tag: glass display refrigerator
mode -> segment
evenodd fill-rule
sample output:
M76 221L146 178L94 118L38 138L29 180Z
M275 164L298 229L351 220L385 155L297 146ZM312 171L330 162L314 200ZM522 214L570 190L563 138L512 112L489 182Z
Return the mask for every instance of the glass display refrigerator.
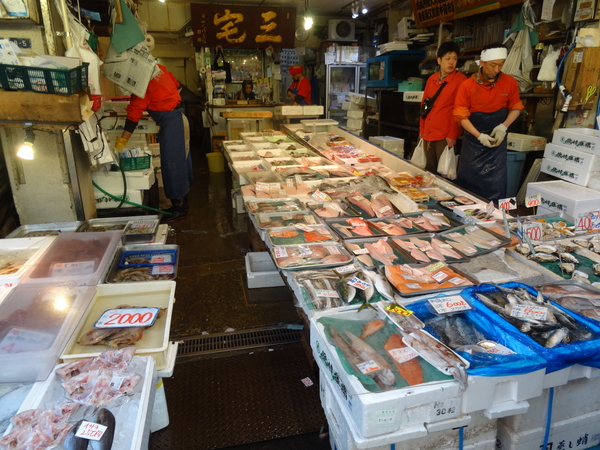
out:
M366 70L366 64L327 65L326 94L326 108L327 118L335 120L339 122L340 126L346 126L346 121L347 111L342 109L343 102L348 101L348 93L352 93L365 94L367 77Z

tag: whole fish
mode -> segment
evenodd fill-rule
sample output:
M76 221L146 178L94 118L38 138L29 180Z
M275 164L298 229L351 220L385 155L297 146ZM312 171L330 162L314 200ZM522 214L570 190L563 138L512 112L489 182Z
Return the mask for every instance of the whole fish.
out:
M395 377L390 367L384 358L374 349L364 341L347 330L345 333L349 340L351 348L365 361L373 361L380 367L381 371L377 374L375 379L380 387L383 389L387 389L394 386L395 382Z
M355 298L356 294L356 288L355 288L347 283L347 279L342 279L337 282L336 287L337 287L337 291L340 295L340 296L346 303L350 303Z
M107 427L102 437L98 440L90 440L89 444L92 450L110 450L112 447L115 433L116 421L115 417L111 411L105 408L101 408L92 418L92 422L102 425Z
M438 226L445 227L451 226L450 225L450 223L448 219L441 213L435 213L431 211L425 211L422 215L423 217Z
M378 331L384 328L386 322L384 320L380 319L376 319L369 322L362 328L362 333L360 337L360 339L364 339L367 337L372 335Z
M362 270L355 273L355 276L361 280L370 284L368 288L363 290L359 288L357 290L357 296L364 302L361 306L358 311L360 312L363 308L369 307L375 310L375 309L369 302L373 297L375 293L375 289L368 275L366 270Z
M64 450L86 450L88 446L89 440L84 438L78 437L75 435L80 427L84 420L82 419L74 424L65 438L63 442L63 446Z
M411 386L421 384L424 382L423 373L421 365L418 358L414 358L400 363L395 356L398 350L407 348L399 334L395 333L390 336L390 337L385 344L384 348L394 363L399 373Z
M365 272L372 281L374 285L377 292L390 301L394 301L394 295L393 290L391 286L385 277L378 272L376 272L365 270Z

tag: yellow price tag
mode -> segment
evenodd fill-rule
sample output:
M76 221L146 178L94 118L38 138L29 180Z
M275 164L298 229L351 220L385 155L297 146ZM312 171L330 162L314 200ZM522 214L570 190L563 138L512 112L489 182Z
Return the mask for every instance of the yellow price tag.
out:
M413 314L413 311L411 311L398 305L391 305L386 308L388 311L396 313L405 316L409 316Z
M434 272L440 270L445 267L446 267L446 265L445 263L440 261L434 264L427 266L427 270L433 273Z

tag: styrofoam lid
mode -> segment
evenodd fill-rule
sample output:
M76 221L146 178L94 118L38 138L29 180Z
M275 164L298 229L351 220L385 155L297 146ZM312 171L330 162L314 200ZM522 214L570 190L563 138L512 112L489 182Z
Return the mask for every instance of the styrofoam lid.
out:
M549 181L543 182L530 183L530 186L535 187L536 189L577 200L600 200L600 192L595 190L594 190L565 181Z

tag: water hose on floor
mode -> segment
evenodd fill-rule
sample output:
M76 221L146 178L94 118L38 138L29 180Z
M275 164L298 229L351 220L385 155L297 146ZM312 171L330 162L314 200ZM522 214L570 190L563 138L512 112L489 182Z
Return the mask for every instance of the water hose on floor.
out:
M147 206L139 204L126 200L125 201L125 196L117 196L109 193L104 190L93 181L92 180L93 185L99 190L106 195L112 198L112 199L138 207L144 208L153 212L159 213L170 216L172 213Z

